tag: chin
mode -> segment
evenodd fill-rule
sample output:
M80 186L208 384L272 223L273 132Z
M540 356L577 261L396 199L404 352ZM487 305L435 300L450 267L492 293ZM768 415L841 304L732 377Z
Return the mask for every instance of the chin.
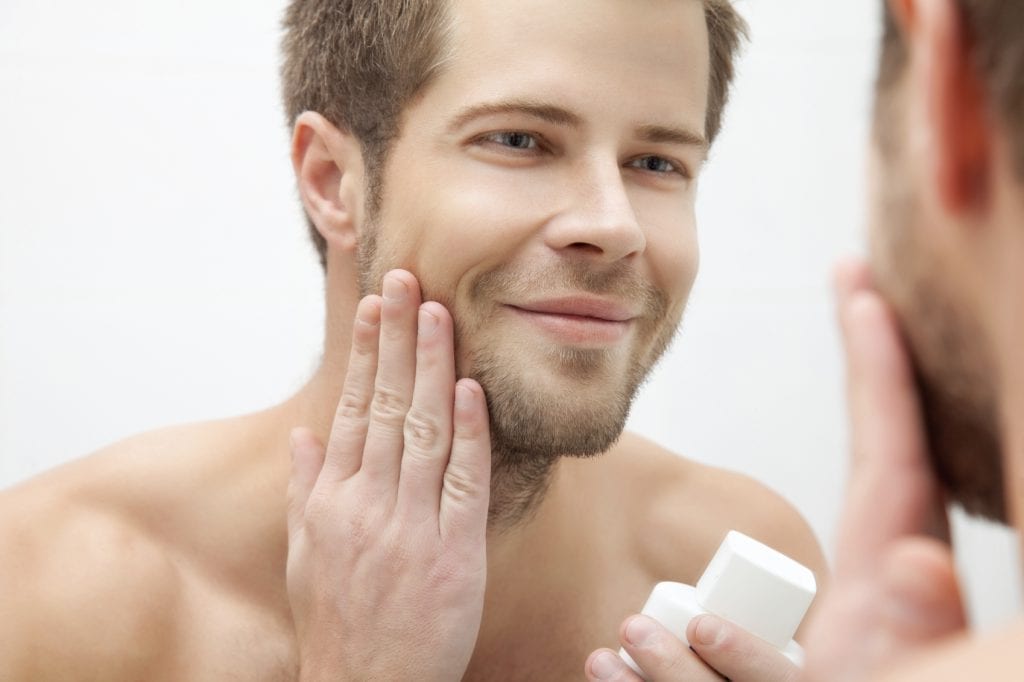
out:
M487 396L494 449L512 460L553 460L563 456L586 457L604 453L615 443L624 428L639 381L627 370L609 372L607 352L603 351L581 351L574 349L570 352L560 351L557 358L539 362L518 371L519 362L491 360L484 354L476 354L471 367L471 376L481 384Z

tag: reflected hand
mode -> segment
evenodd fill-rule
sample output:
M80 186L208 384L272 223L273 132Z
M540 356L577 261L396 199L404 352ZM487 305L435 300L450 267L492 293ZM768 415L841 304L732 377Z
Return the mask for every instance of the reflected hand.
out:
M872 287L866 266L851 262L837 272L838 305L845 344L853 463L840 527L835 576L812 617L806 641L807 664L804 680L816 682L852 682L870 678L920 650L922 646L964 629L965 620L948 541L938 539L949 535L940 493L928 463L926 437L912 370L894 316Z

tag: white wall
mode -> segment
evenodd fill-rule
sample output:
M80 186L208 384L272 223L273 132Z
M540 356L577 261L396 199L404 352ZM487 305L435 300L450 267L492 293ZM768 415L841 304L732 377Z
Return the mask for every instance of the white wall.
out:
M0 4L0 410L0 487L137 431L163 424L244 412L276 402L298 387L317 362L322 321L322 283L295 198L276 80L278 27L283 1L185 0L141 3L124 0L3 0ZM877 27L877 3L810 0L739 0L755 37L741 63L732 105L701 189L699 208L703 266L681 338L639 400L630 425L684 455L747 472L793 500L830 551L845 468L845 435L838 345L827 279L837 254L859 250L863 220L864 156Z

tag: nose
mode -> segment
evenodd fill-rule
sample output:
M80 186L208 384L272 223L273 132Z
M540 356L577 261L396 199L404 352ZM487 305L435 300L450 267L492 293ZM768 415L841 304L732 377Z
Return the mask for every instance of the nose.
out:
M615 262L643 252L646 246L646 239L625 186L621 170L617 163L599 169L593 169L585 174L574 175L566 189L569 200L562 211L549 222L546 231L546 240L549 247L559 252L569 252L604 262Z

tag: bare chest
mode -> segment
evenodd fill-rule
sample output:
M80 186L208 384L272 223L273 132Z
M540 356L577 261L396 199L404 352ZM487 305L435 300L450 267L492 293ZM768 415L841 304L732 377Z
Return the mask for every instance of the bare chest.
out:
M477 647L462 682L555 682L585 680L584 664L590 653L601 647L618 648L618 630L623 620L640 609L652 585L650 576L643 570L623 570L621 566L614 576L585 588L567 585L558 593L544 593L518 599L512 608L495 606L493 610L487 611Z
M185 596L176 614L173 641L167 643L166 654L156 661L147 678L154 681L227 682L290 682L297 679L298 664L293 633L289 622L284 622L267 611L233 598L203 590L195 590Z

